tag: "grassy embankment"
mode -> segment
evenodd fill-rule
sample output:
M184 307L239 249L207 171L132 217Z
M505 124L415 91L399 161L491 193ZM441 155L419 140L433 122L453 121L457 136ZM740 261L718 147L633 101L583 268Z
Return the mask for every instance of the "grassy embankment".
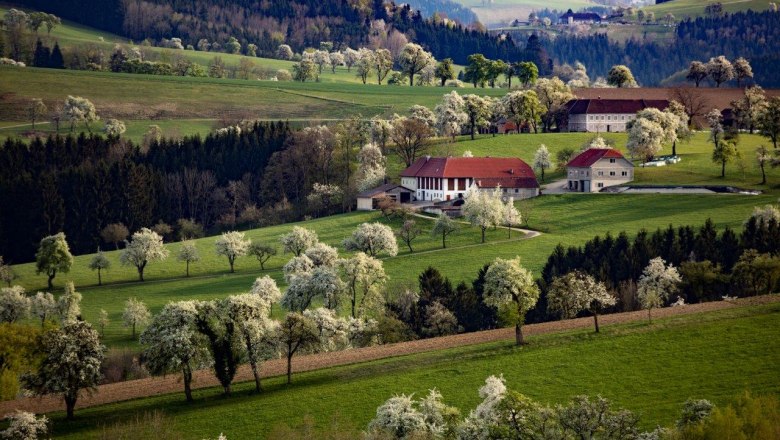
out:
M466 414L480 402L477 390L489 374L503 374L509 387L544 403L563 403L576 394L601 395L638 414L643 429L672 424L678 416L682 403L689 398L706 398L721 406L746 390L759 394L780 394L780 381L775 367L780 359L780 306L774 304L656 320L651 326L643 322L605 327L599 335L587 330L533 337L525 348L518 349L507 342L477 345L297 374L291 386L284 385L281 377L265 380L265 391L260 395L252 395L250 383L236 386L232 397L223 399L216 388L195 391L195 404L186 404L181 393L79 410L76 422L66 423L60 413L52 414L56 438L97 438L103 426L132 419L144 411L160 410L167 415L183 438L215 437L222 431L229 438L267 438L276 426L298 426L309 416L317 430L328 430L335 416L344 430L363 430L379 404L391 396L401 393L421 395L431 388L438 388L447 404L457 406Z

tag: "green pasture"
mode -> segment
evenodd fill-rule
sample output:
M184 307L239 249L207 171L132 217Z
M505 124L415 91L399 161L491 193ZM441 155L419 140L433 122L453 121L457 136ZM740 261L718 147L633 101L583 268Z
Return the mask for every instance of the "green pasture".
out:
M516 19L523 21L527 20L528 16L532 11L536 11L544 9L556 9L564 12L568 9L578 10L585 7L597 5L596 3L586 0L495 0L491 1L475 0L456 0L460 3L471 8L477 15L480 21L492 28L498 26L507 24Z
M668 13L672 13L676 19L680 20L689 17L694 18L705 15L705 7L710 3L715 3L698 0L674 0L665 3L647 6L643 8L646 11L655 13L656 18L661 19ZM764 0L718 0L723 6L724 11L730 13L743 12L749 10L757 11L759 12L768 9L768 1Z
M464 416L479 403L478 389L488 375L503 375L508 387L546 404L564 403L577 394L601 395L639 415L641 429L652 430L658 425L671 425L678 418L683 402L689 398L704 398L723 406L747 390L755 394L779 394L780 388L776 367L780 357L780 306L773 304L656 320L651 326L644 322L602 327L602 334L594 334L591 329L528 338L530 344L518 350L510 341L443 350L297 374L289 386L279 377L265 380L263 394L251 394L253 384L246 383L235 386L233 395L227 398L220 396L221 389L213 388L195 391L196 403L186 404L181 393L77 410L75 422L65 422L61 413L51 414L55 438L96 439L104 426L129 420L146 411L162 411L173 424L173 429L187 439L213 438L222 432L229 438L270 438L284 426L299 427L307 417L314 421L314 431L307 435L317 437L332 428L334 418L342 430L357 435L374 415L376 407L399 392L421 396L434 387L440 391L446 403L460 408Z

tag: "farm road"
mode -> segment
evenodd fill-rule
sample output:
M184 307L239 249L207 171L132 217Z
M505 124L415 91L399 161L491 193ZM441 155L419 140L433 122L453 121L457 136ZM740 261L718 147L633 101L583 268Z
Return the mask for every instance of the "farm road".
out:
M477 344L514 340L514 328L492 330L348 350L337 352L301 356L293 358L293 372L297 373L394 357ZM165 377L153 377L99 386L95 393L80 396L76 409L171 393L182 393L183 389L179 375L169 375ZM653 318L659 318L700 313L733 308L780 302L780 294L774 294L750 298L695 304L653 310ZM64 410L64 405L61 396L37 398L22 398L10 401L0 402L0 417L19 409L39 414ZM593 327L593 318L580 318L569 320L532 324L523 327L524 335L531 336ZM644 310L599 316L601 326L647 320L647 314ZM220 386L211 370L201 370L194 373L193 389ZM286 374L286 362L283 358L262 363L261 371L264 378ZM253 380L249 365L244 365L238 370L234 383Z

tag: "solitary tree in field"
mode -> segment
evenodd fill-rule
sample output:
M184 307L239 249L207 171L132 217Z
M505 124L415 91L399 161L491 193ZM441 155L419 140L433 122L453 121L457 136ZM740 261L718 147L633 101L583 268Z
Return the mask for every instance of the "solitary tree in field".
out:
M351 258L339 260L339 263L345 287L350 298L352 318L357 317L357 306L358 294L361 294L363 301L384 284L388 280L381 261L362 252L358 252Z
M125 225L121 223L114 223L108 225L101 230L100 235L104 242L114 244L116 249L119 249L118 243L126 240L129 235L129 231Z
M397 242L392 230L389 226L378 223L363 223L354 231L350 237L344 240L343 245L346 251L358 251L366 253L370 256L375 257L380 253L384 253L390 256L395 256L398 252Z
M207 366L210 358L205 337L197 331L196 324L197 309L195 301L182 301L167 304L140 336L140 341L144 349L145 366L153 375L161 375L181 372L184 386L185 397L188 402L193 401L191 389L192 375L195 370Z
M233 273L235 260L239 257L246 255L251 244L251 240L245 239L245 235L243 232L233 231L232 231L221 234L223 235L215 241L215 248L217 255L221 255L227 257L230 267L230 272Z
M65 273L69 272L73 262L73 257L71 253L64 233L57 234L45 237L41 240L38 251L36 254L36 273L40 274L43 273L47 275L48 289L53 289L53 280L58 272Z
M636 86L636 82L632 73L628 67L624 65L615 65L609 70L607 78L607 83L614 86L619 88L626 87L631 87Z
M718 142L713 151L712 157L712 161L721 165L721 177L725 178L725 170L726 164L740 157L741 154L733 141L722 141L724 140Z
M158 234L147 228L142 228L141 230L133 234L131 242L125 241L125 248L120 255L120 263L123 265L136 267L138 272L140 281L144 281L144 270L148 263L154 261L161 261L167 258L169 254L168 250L164 247L162 239Z
M446 249L446 238L451 234L457 231L458 228L456 223L447 214L442 212L437 218L431 231L431 234L436 237L440 236L442 240L442 247Z
M105 338L105 328L110 324L110 320L109 315L107 311L103 309L101 309L99 313L98 321L98 325L100 329L100 332L101 338Z
M398 63L404 73L408 75L410 79L410 86L414 86L414 77L435 60L431 54L418 45L413 43L407 43L399 55L398 59Z
M288 252L292 253L296 256L300 256L305 250L315 245L318 241L317 235L314 231L298 226L294 226L292 231L282 236L281 241L283 248L283 252Z
M186 263L186 276L189 277L190 276L189 269L191 263L198 262L200 258L199 252L194 242L187 241L187 242L182 243L177 256L177 260Z
M564 320L573 318L582 311L586 310L593 314L595 331L599 332L598 314L605 308L615 304L616 300L606 289L603 283L597 281L590 275L577 271L572 271L565 275L554 279L548 292L548 310L559 313Z
M552 168L551 156L545 144L541 144L537 150L534 157L534 168L541 170L541 180L544 182L545 169Z
M772 141L774 149L778 148L777 142L780 135L780 97L772 97L768 102L764 110L759 115L757 121L757 125L762 135L769 138Z
M665 261L659 257L653 258L644 270L637 284L637 295L642 307L648 311L648 321L652 319L651 313L652 309L661 307L671 294L675 293L681 280L680 276L676 268L670 264L667 266Z
M412 218L404 221L403 225L396 231L396 235L406 244L410 251L410 252L414 252L412 246L412 242L421 234L422 230L417 226L416 222Z
M104 359L105 348L100 342L98 333L87 323L83 321L75 321L66 324L62 327L44 333L41 344L44 357L35 372L22 375L22 382L25 388L37 395L59 394L63 396L66 406L66 418L71 421L74 417L74 409L79 395L83 389L95 389L101 377L100 367Z
M503 212L503 206L498 189L492 193L473 188L468 191L466 199L462 207L462 213L472 226L478 226L481 230L481 242L485 243L485 232L489 227L496 226L501 223Z
M101 286L102 284L102 280L101 271L109 269L111 265L110 261L99 248L98 251L90 260L89 267L92 271L96 270L98 275L98 285Z
M320 343L319 333L316 326L312 320L307 318L299 313L288 313L277 329L275 338L280 349L286 358L287 362L287 384L291 384L292 366L292 359L294 355L300 351L304 351L315 348Z
M123 314L123 320L125 327L132 327L132 339L135 339L136 331L136 326L142 326L148 323L151 315L145 304L135 298L129 298L125 303L125 308Z
M41 99L36 98L31 101L29 109L30 117L32 125L32 130L35 131L35 122L41 118L48 110L46 106Z
M277 250L275 247L261 243L253 243L249 246L248 254L255 257L261 266L261 270L265 269L264 265L269 259L277 254Z
M539 296L539 290L534 280L531 272L521 266L519 258L508 260L497 258L489 267L485 275L484 294L484 300L486 304L496 307L510 307L515 324L516 344L521 346L524 342L522 330L526 313L535 306Z
M627 148L632 156L641 158L646 162L652 160L653 157L661 151L665 133L663 127L658 123L648 119L641 118L631 121L628 131L628 139Z

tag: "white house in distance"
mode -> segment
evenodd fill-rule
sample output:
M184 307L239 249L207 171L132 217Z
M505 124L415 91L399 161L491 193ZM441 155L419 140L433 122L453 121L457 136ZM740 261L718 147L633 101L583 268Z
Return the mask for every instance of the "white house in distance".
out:
M581 153L570 161L567 165L567 189L576 192L597 192L606 187L624 184L633 180L634 174L633 164L618 151L614 149L605 149L591 148Z
M646 108L656 108L664 111L669 105L669 100L621 99L602 99L577 99L569 101L566 105L568 116L566 131L575 132L626 132L626 124L635 118L637 112Z
M401 185L414 191L416 199L420 201L444 201L461 199L465 197L467 190L473 186L482 190L493 190L499 185L508 198L521 199L539 196L539 186L534 172L530 166L518 158L474 157L433 157L427 156L419 159L401 173Z

